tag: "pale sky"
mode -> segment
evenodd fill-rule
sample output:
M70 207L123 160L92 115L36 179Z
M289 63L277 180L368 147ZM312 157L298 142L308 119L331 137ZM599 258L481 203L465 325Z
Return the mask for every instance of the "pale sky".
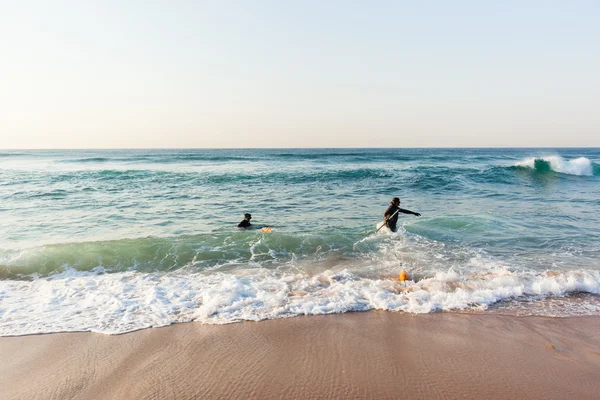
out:
M535 147L600 146L600 1L590 1L353 1L61 1L0 0L0 148L343 147L408 147L531 146Z

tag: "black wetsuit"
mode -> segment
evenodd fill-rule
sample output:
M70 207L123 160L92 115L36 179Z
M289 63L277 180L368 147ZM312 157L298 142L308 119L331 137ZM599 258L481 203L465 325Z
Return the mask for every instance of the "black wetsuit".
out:
M250 222L246 219L245 219L238 224L238 228L248 228L252 226Z
M396 232L397 230L396 223L397 225L398 215L400 213L417 215L421 215L420 214L413 212L409 210L403 209L391 203L386 210L384 214L384 219L388 217L386 224L391 231ZM398 211L398 213L395 212Z

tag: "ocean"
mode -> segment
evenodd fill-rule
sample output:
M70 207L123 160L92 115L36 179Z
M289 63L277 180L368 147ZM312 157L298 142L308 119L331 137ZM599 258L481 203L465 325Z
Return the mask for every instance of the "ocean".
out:
M211 150L106 150L0 151L0 336L72 331L91 331L113 334L189 321L217 324L308 315L374 310L415 313L456 312L551 316L600 315L600 149L265 149ZM401 197L402 206L423 216L400 215L398 232L374 231L393 196ZM256 228L242 231L236 227L248 211ZM401 283L396 278L405 269L410 279ZM272 227L272 232L261 232L262 225Z

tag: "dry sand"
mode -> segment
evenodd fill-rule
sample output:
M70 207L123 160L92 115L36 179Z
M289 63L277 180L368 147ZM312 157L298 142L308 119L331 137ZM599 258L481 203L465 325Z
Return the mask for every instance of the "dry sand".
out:
M0 398L8 399L179 398L260 398L327 398L518 399L529 398L552 399L600 399L600 317L560 318L520 317L439 313L424 315L411 315L388 312L365 312L215 326L190 323L114 336L90 333L72 333L0 338Z

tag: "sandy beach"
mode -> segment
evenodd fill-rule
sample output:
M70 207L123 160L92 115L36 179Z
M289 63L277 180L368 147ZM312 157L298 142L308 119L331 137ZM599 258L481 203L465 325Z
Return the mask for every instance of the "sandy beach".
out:
M425 315L414 315L386 312L365 312L339 315L305 317L225 325L181 324L113 336L90 333L68 333L0 338L0 398L5 399L21 399L198 398L438 398L442 399L479 398L498 399L521 398L563 399L568 398L588 399L597 398L600 388L600 317L552 318L437 313Z

